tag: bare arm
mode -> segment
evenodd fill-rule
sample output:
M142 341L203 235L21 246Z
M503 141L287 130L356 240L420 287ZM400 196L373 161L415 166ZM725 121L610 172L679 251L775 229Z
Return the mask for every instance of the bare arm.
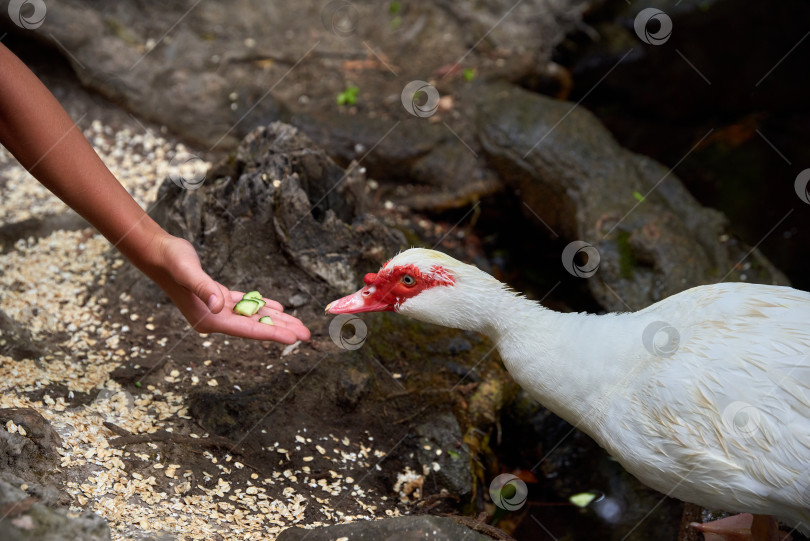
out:
M32 175L103 234L122 254L164 290L194 328L201 332L219 332L243 337L291 343L298 339L309 339L309 332L298 319L282 313L282 305L270 299L260 314L269 315L277 326L260 325L256 320L234 314L231 309L239 295L213 280L203 271L193 246L185 240L170 235L151 219L109 171L63 108L36 76L4 45L0 44L0 141Z

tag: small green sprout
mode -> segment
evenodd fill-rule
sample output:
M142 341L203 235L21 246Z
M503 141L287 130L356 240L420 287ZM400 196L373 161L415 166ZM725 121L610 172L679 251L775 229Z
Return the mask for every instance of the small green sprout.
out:
M355 105L357 101L357 96L360 89L356 86L349 86L342 92L337 95L337 102L339 106L348 105Z
M401 3L398 1L391 1L389 4L389 12L393 17L390 23L391 27L395 29L402 25L402 18L400 15L401 7Z
M466 82L470 82L475 78L476 74L476 72L474 68L465 68L463 71L463 77Z
M134 382L135 387L137 388L141 388L142 384L140 381L135 381L137 382Z
M639 201L640 202L644 202L645 200L645 196L641 194L641 193L637 191L633 191L633 197Z

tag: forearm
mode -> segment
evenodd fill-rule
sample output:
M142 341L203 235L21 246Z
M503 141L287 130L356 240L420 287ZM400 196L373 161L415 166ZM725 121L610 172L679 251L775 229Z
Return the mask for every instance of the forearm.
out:
M147 215L108 170L60 104L32 72L0 43L0 141L33 176L95 227L129 259L148 274L154 269L155 261L150 261L149 254L157 254L156 245L166 233Z

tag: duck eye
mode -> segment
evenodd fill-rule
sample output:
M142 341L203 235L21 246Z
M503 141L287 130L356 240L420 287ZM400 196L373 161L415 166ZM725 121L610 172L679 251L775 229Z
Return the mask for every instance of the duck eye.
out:
M405 275L402 275L400 280L405 286L410 287L414 286L416 283L416 279L412 276L408 274L403 274Z

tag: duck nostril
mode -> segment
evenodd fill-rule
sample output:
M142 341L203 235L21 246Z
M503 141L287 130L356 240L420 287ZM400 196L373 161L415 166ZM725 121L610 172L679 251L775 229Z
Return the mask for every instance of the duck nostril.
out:
M368 296L370 293L370 291L366 290L362 292L363 297L364 296Z

